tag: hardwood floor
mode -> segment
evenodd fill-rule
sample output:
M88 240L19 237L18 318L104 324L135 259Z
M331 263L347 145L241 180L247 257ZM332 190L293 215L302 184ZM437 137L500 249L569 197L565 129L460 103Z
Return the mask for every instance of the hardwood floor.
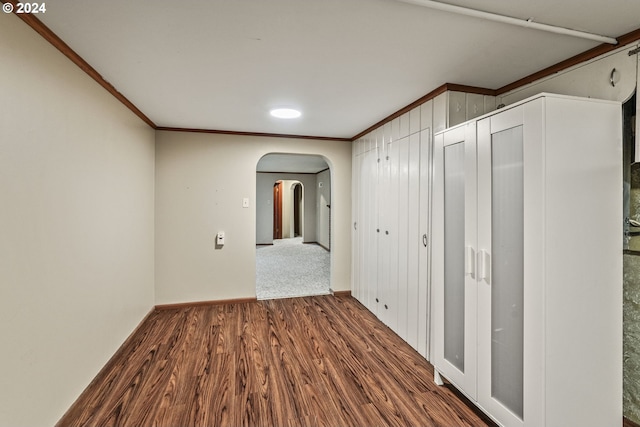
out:
M493 424L473 410L447 387L439 387L433 384L433 367L352 297L318 296L314 297L162 310L152 313L130 338L57 424L61 426L442 426L485 426Z

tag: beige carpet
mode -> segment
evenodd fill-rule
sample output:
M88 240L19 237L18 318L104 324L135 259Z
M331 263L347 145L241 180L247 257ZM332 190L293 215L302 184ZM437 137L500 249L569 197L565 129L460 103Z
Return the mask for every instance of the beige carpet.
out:
M274 245L262 246L256 246L256 292L258 300L330 294L330 252L316 244L302 244L302 237L274 240Z

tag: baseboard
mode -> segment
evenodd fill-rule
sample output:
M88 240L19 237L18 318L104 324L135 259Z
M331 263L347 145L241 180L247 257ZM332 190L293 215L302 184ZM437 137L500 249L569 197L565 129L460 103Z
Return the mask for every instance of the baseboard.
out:
M625 417L623 417L623 427L640 427L640 425L629 419Z
M63 420L67 414L71 412L74 407L80 402L82 397L93 384L107 372L111 371L114 363L122 358L122 353L132 338L136 335L139 330L156 311L154 306L139 323L115 352L92 380L65 412L55 426L58 427L61 420Z
M331 290L331 293L336 297L351 297L352 294L350 290L339 291L335 291Z
M303 244L312 244L317 245L329 252L330 252L330 249L320 243L316 241L310 241L306 242L303 242Z
M235 304L240 304L256 302L258 298L254 297L249 298L244 298L232 299L220 300L200 301L180 303L168 304L156 305L154 309L159 310L182 309L186 308L206 306L214 305Z

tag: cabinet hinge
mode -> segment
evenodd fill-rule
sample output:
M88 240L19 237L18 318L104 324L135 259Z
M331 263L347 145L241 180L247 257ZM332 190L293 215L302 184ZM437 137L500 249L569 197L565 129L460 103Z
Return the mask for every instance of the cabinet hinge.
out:
M640 47L638 47L628 52L628 55L631 56L635 54L636 54L640 53Z

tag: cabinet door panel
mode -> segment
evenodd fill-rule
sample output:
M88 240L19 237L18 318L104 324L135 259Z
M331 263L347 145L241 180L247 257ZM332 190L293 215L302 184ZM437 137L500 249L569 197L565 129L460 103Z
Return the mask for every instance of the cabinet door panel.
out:
M397 224L398 247L397 258L398 279L397 284L397 328L395 332L405 341L407 341L408 318L407 314L408 306L408 294L409 290L408 275L409 241L408 227L410 214L409 207L409 137L401 139L398 143L398 183L397 190L398 198L397 209L398 215L396 224Z
M492 184L491 205L492 216L491 233L491 274L489 279L491 288L491 395L522 419L523 413L523 262L523 162L522 125L493 134L491 145L492 156L491 163Z
M407 308L406 312L407 322L407 341L414 349L418 350L418 329L420 302L419 287L419 269L422 241L422 235L420 231L420 216L427 215L427 211L420 211L420 133L415 133L410 136L409 142L408 165L408 223L407 234L408 238L407 273Z
M386 261L388 264L388 281L383 285L385 290L383 297L384 322L393 330L397 332L398 324L398 289L399 267L399 228L398 224L399 212L399 183L400 175L399 171L400 165L400 140L396 140L388 145L389 167L389 181L388 192L383 202L387 211L387 222L384 228L385 238L388 251L388 257Z
M444 146L444 232L445 236L444 249L444 359L464 373L464 345L465 331L464 327L465 313L465 291L464 287L465 263L464 209L465 183L464 154L464 142Z
M532 206L532 196L540 185L540 167L530 154L541 149L540 138L531 138L532 132L524 119L524 108L518 107L478 122L478 247L488 261L486 279L479 280L478 297L478 403L502 424L511 426L544 425L543 413L537 397L542 370L535 371L534 367L539 367L540 343L533 349L529 344L536 334L532 330L540 327L542 318L538 307L525 302L542 286L542 280L532 281L525 278L525 273L531 275L531 269L525 268L525 252L530 257L534 253L531 240L524 237L528 222L535 218L536 206Z
M420 132L420 159L419 172L420 212L419 221L421 240L420 244L419 263L418 332L418 352L427 359L431 359L430 350L430 304L429 257L430 249L433 245L433 241L430 228L431 214L431 206L430 201L431 195L430 184L432 151L431 140L431 129L428 128Z
M360 140L354 143L353 155L352 192L353 196L352 213L353 222L352 237L353 244L352 285L352 290L354 297L358 299L362 304L366 306L362 288L363 282L361 279L362 264L364 259L361 252L363 246L362 237L363 233L357 228L362 226L362 210L359 208L362 206L363 196L362 186L361 182L362 166L364 156L358 152L362 142Z
M376 313L376 306L375 299L377 291L378 278L377 263L377 236L374 229L377 227L378 216L377 197L379 189L378 165L377 158L379 156L375 147L366 153L363 161L361 179L363 188L361 193L363 193L361 214L362 219L361 224L361 256L362 258L360 274L364 294L365 306L374 313Z
M437 136L434 153L434 172L433 227L434 247L440 250L432 252L433 268L433 300L432 309L434 320L434 363L438 371L459 387L470 397L474 399L476 395L476 343L477 282L473 259L477 244L476 213L477 196L476 179L476 147L475 124L471 123Z

